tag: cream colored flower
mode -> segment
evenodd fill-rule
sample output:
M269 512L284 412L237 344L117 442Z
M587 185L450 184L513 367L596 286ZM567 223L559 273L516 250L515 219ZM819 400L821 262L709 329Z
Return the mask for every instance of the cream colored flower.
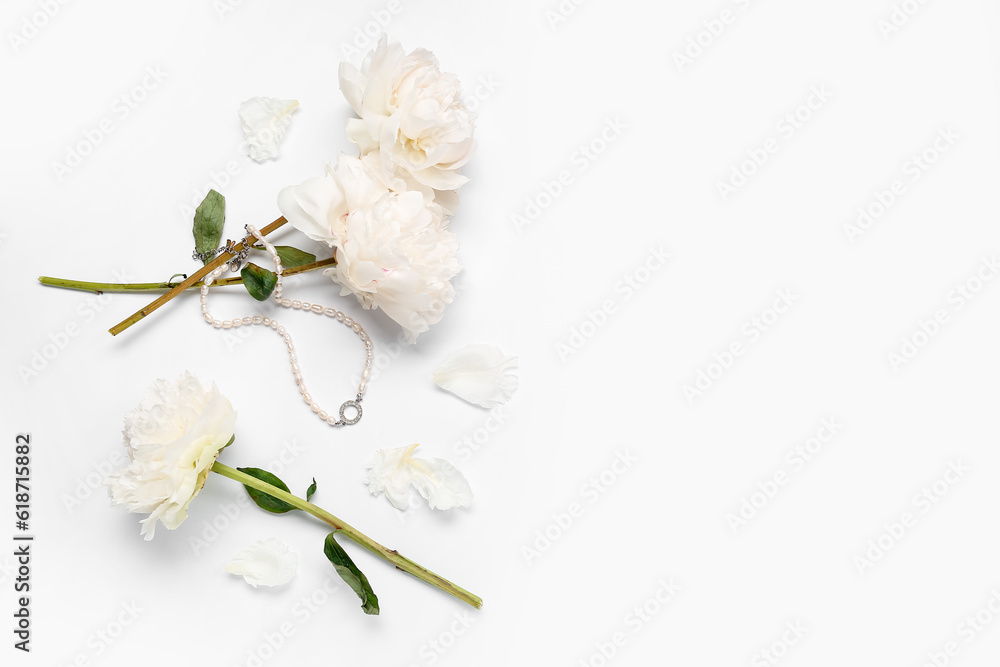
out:
M298 100L283 100L267 97L254 97L242 103L239 110L239 114L246 139L247 150L250 157L259 163L277 157L279 145L284 136L291 121L291 114L299 107Z
M445 307L455 298L450 280L462 269L456 258L458 239L444 226L442 209L419 191L391 192L371 174L359 158L342 155L335 167L328 167L325 175L285 189L279 194L278 207L290 223L308 236L336 248L337 265L323 272L342 287L341 295L353 294L365 308L382 310L402 327L410 343L442 318Z
M226 572L243 577L246 582L255 588L259 586L272 587L287 584L296 573L299 562L299 554L278 538L268 538L254 543L237 554L226 566Z
M409 188L404 183L408 174L419 183L439 191L455 190L469 180L458 171L470 158L475 149L474 132L474 117L461 100L461 87L456 75L441 72L436 58L427 50L418 48L407 54L397 41L389 41L384 34L375 49L367 55L360 69L346 63L340 64L339 76L341 90L359 118L348 121L347 130L349 139L358 145L362 155L373 152L378 154L381 168L388 178L398 180L390 187L398 192Z
M465 346L454 352L437 367L433 374L434 383L471 403L488 408L506 403L518 385L518 377L509 371L517 366L517 358L504 354L497 346L484 344L475 344Z
M160 521L168 529L176 529L187 516L188 506L201 489L218 454L233 438L236 413L227 399L219 393L214 384L207 387L188 372L175 381L157 380L140 405L125 416L124 443L127 447L130 463L124 468L109 475L106 481L112 501L131 511L150 515L141 521L141 533L148 540L153 538L156 522Z
M456 507L468 507L472 499L472 492L467 480L451 463L443 459L422 459L411 456L418 444L398 448L377 450L375 461L369 465L370 469L365 478L372 496L384 491L388 500L398 509L407 509L409 489L412 485L428 502L431 508L444 510Z

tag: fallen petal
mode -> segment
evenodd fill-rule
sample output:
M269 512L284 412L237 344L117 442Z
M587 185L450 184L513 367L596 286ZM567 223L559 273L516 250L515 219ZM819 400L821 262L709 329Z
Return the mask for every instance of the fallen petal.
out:
M267 97L254 97L241 104L239 113L246 139L249 156L256 161L260 162L278 157L278 147L291 121L290 116L299 105L298 100L283 100Z
M518 385L518 377L510 371L517 367L517 357L507 356L497 346L485 344L472 344L461 348L450 355L433 373L434 382L444 389L471 403L487 408L506 403Z
M376 459L369 467L365 480L372 494L385 493L386 497L397 509L404 510L408 508L410 487L414 487L428 502L431 508L444 510L456 507L468 507L472 500L472 490L464 475L447 460L437 458L423 459L412 456L418 444L403 447L377 450Z
M464 475L447 460L438 458L426 459L411 458L409 466L412 472L411 482L420 494L426 499L432 509L446 510L456 507L469 507L472 500L472 493L470 485Z
M243 577L246 582L252 586L276 586L286 584L293 578L299 564L299 554L278 538L269 538L257 542L241 551L226 567L226 572Z

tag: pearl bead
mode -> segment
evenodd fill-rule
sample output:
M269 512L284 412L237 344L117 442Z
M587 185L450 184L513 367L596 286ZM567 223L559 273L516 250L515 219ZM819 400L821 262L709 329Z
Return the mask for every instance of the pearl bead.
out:
M343 425L343 422L334 415L322 409L318 403L314 401L305 384L292 339L286 328L270 317L258 315L248 316L231 320L215 319L208 310L207 297L210 286L231 267L231 262L218 267L206 275L201 286L201 310L205 320L215 328L229 329L251 324L268 326L281 335L287 346L292 373L304 402L308 404L311 410L331 426ZM372 340L360 323L335 308L300 300L291 300L284 298L282 277L283 267L276 249L251 225L246 225L247 231L258 240L270 255L274 263L276 279L273 291L275 302L282 306L330 316L349 327L357 334L364 344L366 351L365 367L361 375L357 392L359 401L367 388L367 383L370 379L374 353Z

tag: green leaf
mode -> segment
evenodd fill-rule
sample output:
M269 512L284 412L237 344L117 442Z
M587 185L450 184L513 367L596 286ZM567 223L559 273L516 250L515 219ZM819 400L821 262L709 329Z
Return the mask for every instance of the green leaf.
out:
M248 263L241 271L244 286L252 297L259 301L264 301L272 294L277 282L277 277L274 272L264 269L252 263Z
M292 268L316 262L316 256L312 254L290 246L274 246L281 261L284 268Z
M312 254L290 246L275 246L275 249L282 263L285 268L292 268L316 262L316 256ZM254 245L254 249L264 251L264 247L260 245Z
M335 540L336 530L327 536L325 541L324 552L326 556L331 562L340 576L355 592L362 601L362 609L366 614L375 615L379 614L378 600L371 587L365 575L360 571L340 545Z
M252 500L261 508L272 513L284 513L297 508L260 490L244 485ZM271 473L261 469L249 468L236 468L241 472L272 485L282 490L290 493L289 489L285 483L276 476Z
M207 253L216 249L220 246L221 239L225 218L225 197L213 189L209 191L202 202L195 211L193 230L196 252L201 253ZM206 256L202 263L207 264L214 258Z
M315 478L312 478L312 484L308 488L306 494L306 501L309 502L311 498L317 490L317 484Z

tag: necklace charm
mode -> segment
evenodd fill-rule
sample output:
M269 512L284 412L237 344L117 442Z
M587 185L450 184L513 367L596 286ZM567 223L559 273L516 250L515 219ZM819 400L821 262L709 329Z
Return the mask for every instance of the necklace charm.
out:
M362 408L360 404L361 400L362 400L360 394L356 399L345 401L341 406L339 411L340 421L347 425L353 424L359 421L362 415ZM356 411L356 415L351 418L346 417L345 412L349 407L353 407Z
M219 267L205 277L201 291L201 310L207 323L216 328L228 329L248 325L261 325L268 326L282 337L287 347L292 373L304 401L319 418L332 426L352 425L360 421L363 412L361 405L369 378L374 356L372 340L360 325L342 312L330 307L284 298L282 283L282 264L276 250L254 226L246 225L247 232L257 238L271 256L275 266L276 284L272 295L279 306L310 312L330 317L350 328L359 336L366 350L366 358L355 398L344 402L338 412L339 419L320 407L313 399L304 382L296 351L291 337L285 328L272 318L261 316L250 316L228 320L215 319L208 310L207 297L210 285L222 275L225 266L236 272L249 251L248 244L227 264ZM346 414L353 408L353 417ZM230 253L237 249L227 248Z

